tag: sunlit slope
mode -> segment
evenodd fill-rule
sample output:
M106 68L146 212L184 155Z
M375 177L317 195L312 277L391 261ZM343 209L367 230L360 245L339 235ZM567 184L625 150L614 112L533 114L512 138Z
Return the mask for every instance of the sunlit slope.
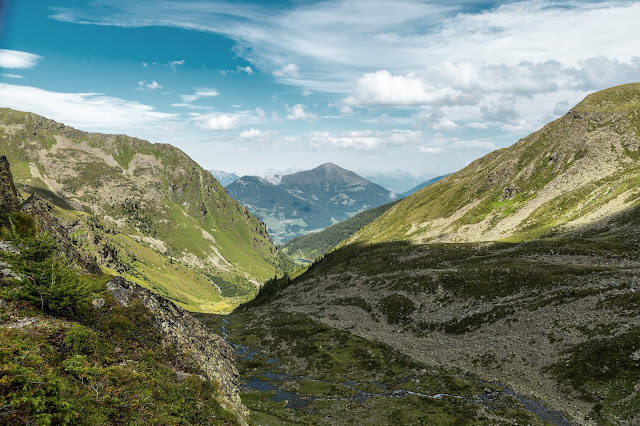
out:
M355 241L380 242L399 240L418 242L449 242L529 239L552 232L566 231L613 216L640 203L640 84L634 83L611 88L590 95L565 115L509 147L495 151L474 162L462 170L412 195L388 211L355 237Z
M212 305L226 298L242 297L252 293L258 284L275 273L274 263L275 249L262 223L228 195L224 189L210 174L177 148L166 144L156 144L123 135L107 135L82 132L36 115L0 108L0 151L9 158L18 188L25 193L36 192L67 212L77 212L67 216L85 218L78 212L87 212L98 220L87 235L103 234L105 240L112 240L122 257L129 259L123 267L130 274L141 266L135 263L145 261L156 274L147 273L136 281L167 295L192 310L213 310ZM166 265L175 263L181 266L158 272ZM186 276L190 274L198 275L197 284ZM126 240L137 242L129 248L123 246ZM236 303L230 299L219 306ZM133 256L124 256L127 249ZM173 277L172 270L181 270Z

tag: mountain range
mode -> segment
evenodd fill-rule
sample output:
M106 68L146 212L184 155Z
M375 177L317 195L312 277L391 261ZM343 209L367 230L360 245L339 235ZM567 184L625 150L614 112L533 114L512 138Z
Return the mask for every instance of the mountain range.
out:
M211 173L216 180L224 187L228 186L230 184L239 178L239 176L234 173L227 172L219 170L210 170Z
M293 279L272 280L250 304L230 316L233 338L278 360L292 370L306 360L305 374L334 387L332 394L349 392L349 380L367 384L384 382L387 389L426 395L446 395L436 404L417 398L397 402L399 408L393 412L382 396L361 408L313 403L297 413L308 420L336 416L356 421L411 424L456 422L455 413L464 413L464 420L487 424L516 422L526 424L637 424L640 420L640 326L639 319L640 233L640 84L626 84L589 95L565 115L507 148L497 150L399 202ZM250 369L241 362L241 370L258 372L269 365L253 359ZM299 394L318 395L311 382L294 388ZM417 367L398 367L395 379L385 378L384 371L405 362ZM502 414L498 408L519 400L511 412ZM254 405L253 410L276 413L267 407ZM434 376L451 378L434 384ZM535 416L528 417L520 411L523 407ZM480 382L486 390L472 390ZM361 350L349 349L356 341Z
M250 211L265 222L272 238L277 243L283 243L294 237L318 231L338 222L342 221L364 210L388 203L396 198L395 194L349 171L331 163L326 163L308 171L303 171L281 176L275 176L269 179L253 176L244 176L227 186L228 193L242 204Z
M98 262L103 269L147 287L194 311L228 311L256 291L261 282L275 274L276 252L264 224L229 196L213 176L177 148L164 144L156 144L123 135L108 135L83 132L34 114L0 108L0 148L10 161L18 190L27 195L36 194L56 205L55 214L63 220L80 249Z

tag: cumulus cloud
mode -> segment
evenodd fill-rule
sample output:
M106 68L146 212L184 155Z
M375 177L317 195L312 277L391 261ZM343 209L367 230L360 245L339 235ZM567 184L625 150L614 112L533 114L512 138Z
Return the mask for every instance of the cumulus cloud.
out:
M245 125L258 124L262 122L265 116L264 110L257 108L254 110L249 110L234 112L218 112L202 113L194 112L190 113L191 119L196 126L204 130L223 131L231 130ZM246 135L251 135L254 129L250 129Z
M34 67L42 58L41 56L31 53L20 51L0 49L0 68L15 69L26 69Z
M0 84L0 104L18 110L33 112L78 128L83 130L109 132L119 132L140 135L167 123L174 122L178 119L177 115L156 111L153 107L139 103L96 93L68 93L49 91L33 87L4 84Z
M239 137L245 139L254 139L260 137L264 132L258 129L251 128L240 133Z
M430 86L420 79L413 75L394 75L386 70L380 70L374 73L368 73L357 80L352 95L343 100L343 105L350 106L383 107L394 106L414 106L434 104L449 105L475 103L476 100L467 96L461 91L445 87L436 87Z
M505 123L512 123L520 117L519 113L516 109L514 100L505 100L489 105L482 105L480 109L483 118L490 121Z
M528 123L536 123L552 111L526 105L529 100L559 102L558 93L572 102L584 93L627 82L640 80L640 55L637 48L638 23L640 19L640 3L609 0L586 2L542 0L504 2L482 7L468 1L430 2L419 0L396 0L392 8L386 0L330 0L319 2L295 2L289 7L273 7L255 1L239 8L226 1L159 2L148 0L131 1L115 0L108 9L95 6L87 8L64 7L53 9L52 18L67 22L134 27L158 25L222 34L235 42L234 51L256 70L273 74L275 78L304 90L333 94L343 101L335 105L346 116L360 108L447 106L443 120L429 124L444 130L453 123L468 128L481 128L480 120L489 117L503 119L492 123L506 129L524 129ZM514 99L513 110L502 110L494 103L503 98Z
M207 130L214 130L218 131L223 130L228 130L236 128L239 123L241 116L237 114L221 114L216 113L214 114L210 114L199 116L196 120L197 125L201 128Z
M299 66L293 63L291 63L273 72L273 75L279 77L299 77Z
M237 72L243 72L249 75L252 75L254 72L254 70L249 66L242 67L238 66L236 68Z
M3 73L2 75L7 78L18 79L23 79L24 77L22 75L10 73Z
M305 106L301 104L297 104L290 108L290 107L286 106L286 107L289 114L286 116L287 120L293 121L295 120L312 121L317 119L317 114L311 112L306 110Z
M137 90L139 90L144 91L142 90L150 91L154 90L161 89L163 86L158 83L154 80L150 83L145 83L147 82L143 80L138 82L138 86Z

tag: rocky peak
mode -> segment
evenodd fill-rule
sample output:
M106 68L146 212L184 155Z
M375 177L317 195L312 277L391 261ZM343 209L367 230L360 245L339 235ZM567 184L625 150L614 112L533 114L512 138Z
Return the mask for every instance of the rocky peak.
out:
M18 207L19 202L16 188L15 187L9 163L7 157L3 155L4 156L0 156L0 211L9 212L15 211Z

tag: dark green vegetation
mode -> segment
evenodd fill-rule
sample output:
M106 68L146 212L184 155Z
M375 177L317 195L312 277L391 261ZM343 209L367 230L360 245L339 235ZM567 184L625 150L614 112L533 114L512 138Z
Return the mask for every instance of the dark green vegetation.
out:
M637 336L640 282L640 239L628 235L602 239L602 234L586 232L587 238L569 240L560 238L516 244L510 243L413 246L401 243L364 246L350 245L332 252L301 276L289 281L280 280L242 311L242 319L251 316L282 318L287 311L301 324L312 318L328 326L349 331L369 341L379 341L390 345L414 361L435 367L458 368L486 379L494 378L513 387L519 394L541 401L579 423L592 422L598 424L623 420L633 423L638 420L638 391L635 387L640 359ZM275 331L251 332L238 330L239 339L253 348L263 348L281 341ZM638 226L638 211L617 222L623 230ZM297 335L297 325L281 324L282 334ZM330 371L330 364L310 366L315 371ZM381 371L378 365L371 365L372 371ZM302 351L301 343L291 343ZM301 352L296 358L307 360ZM307 320L298 319L303 313Z
M239 357L239 368L246 381L264 380L273 373L282 379L276 381L277 388L300 398L299 406L288 407L286 402L272 400L277 390L261 391L246 388L242 396L243 401L251 411L253 422L265 425L288 423L299 424L489 424L509 424L516 419L521 424L541 424L533 414L526 412L517 400L498 394L502 386L485 383L472 376L425 366L386 345L370 341L325 325L299 314L245 308L231 315L228 328L231 341L245 345L249 350L258 349L259 353L249 357ZM389 395L402 390L417 393L400 398ZM448 394L435 398L416 394L433 395ZM209 321L212 326L217 322Z
M276 273L276 250L269 238L265 225L230 197L214 178L178 149L166 144L155 144L121 135L108 135L85 133L33 114L0 108L0 153L8 156L18 190L25 194L37 193L55 205L54 214L65 223L79 248L109 273L115 273L155 291L193 311L228 311L252 296L258 284Z
M236 416L222 408L218 401L218 390L214 384L200 378L200 371L174 348L163 345L148 310L135 302L126 307L114 303L106 289L107 275L82 275L61 256L49 237L35 237L35 226L28 227L25 215L3 215L7 220L0 230L3 244L20 252L2 252L2 256L12 274L0 276L0 372L0 424L87 424L237 424ZM11 226L16 216L20 217L23 227ZM95 309L91 302L103 300L105 304Z
M362 211L385 204L394 199L394 194L384 188L369 181L350 171L341 168L328 162L312 170L294 173L269 180L253 176L245 176L227 186L227 192L265 222L274 241L281 244L292 238L321 230L331 225L345 220Z
M329 227L319 232L308 234L294 239L286 243L283 248L286 253L293 259L301 259L312 260L325 254L331 249L346 239L352 236L358 231L395 205L397 201L364 211L350 218Z

